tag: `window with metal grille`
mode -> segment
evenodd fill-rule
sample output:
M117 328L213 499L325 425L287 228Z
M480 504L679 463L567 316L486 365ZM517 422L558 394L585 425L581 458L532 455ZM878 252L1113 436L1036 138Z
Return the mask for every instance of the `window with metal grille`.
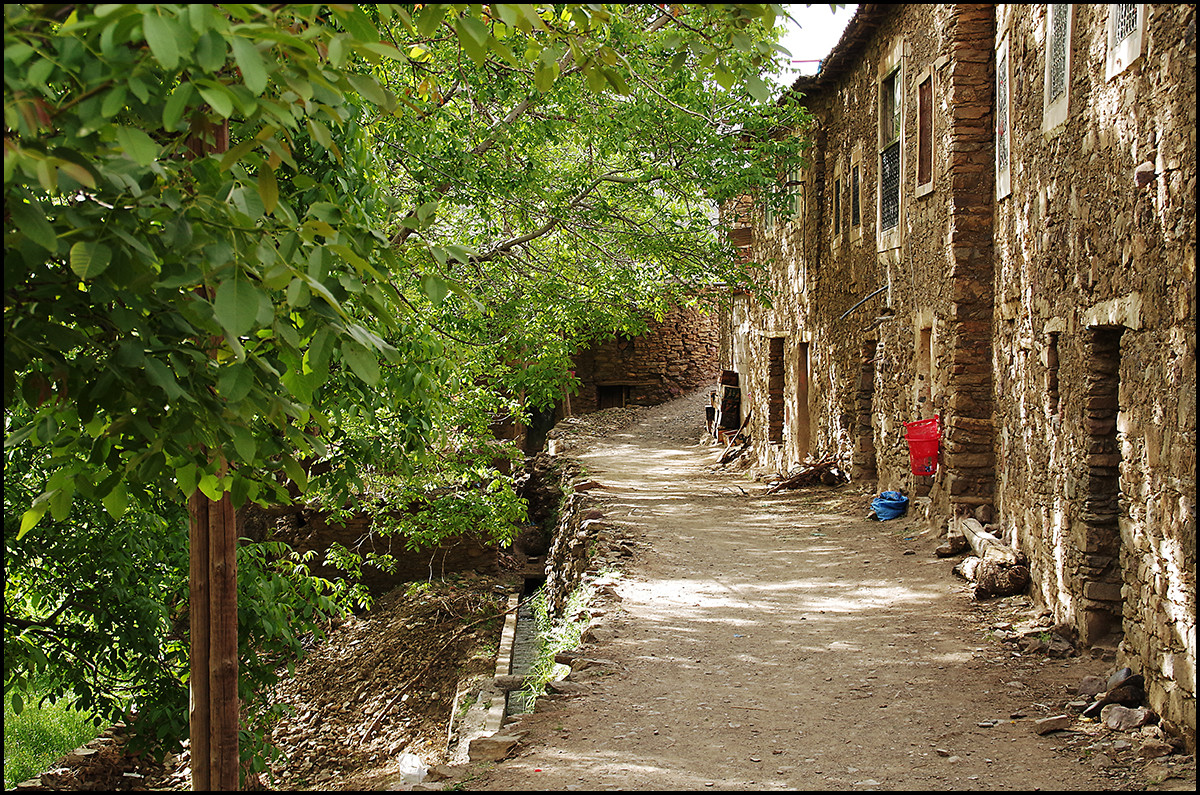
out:
M880 154L880 226L882 230L887 230L897 227L899 223L900 167L900 145L898 140Z
M851 227L857 227L861 225L860 184L860 166L856 163L852 168L851 172L850 187L850 205Z
M1145 4L1109 4L1108 37L1109 44L1106 59L1106 79L1111 79L1122 72L1139 59L1142 53L1145 21Z
M1113 45L1123 41L1137 30L1137 4L1112 4L1113 20Z
M917 185L924 185L932 181L933 159L933 111L932 78L925 80L919 84L917 93L918 109Z
M1047 57L1049 62L1047 91L1052 102L1067 91L1067 74L1068 18L1069 8L1068 4L1051 4L1049 8L1050 18L1050 33Z
M996 141L998 171L1007 171L1009 164L1008 115L1008 75L1007 48L1003 49L1001 57L997 60L997 84Z
M997 201L1011 195L1011 156L1010 115L1011 111L1010 82L1009 40L1007 34L996 49L996 106L995 119L996 194Z

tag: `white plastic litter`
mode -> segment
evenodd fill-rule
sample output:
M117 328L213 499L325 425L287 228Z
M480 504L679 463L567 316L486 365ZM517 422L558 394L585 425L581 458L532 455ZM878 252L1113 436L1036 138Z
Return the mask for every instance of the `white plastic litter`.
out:
M405 782L414 784L421 783L424 779L428 772L428 768L419 756L406 752L399 755L398 759L400 772L402 778Z

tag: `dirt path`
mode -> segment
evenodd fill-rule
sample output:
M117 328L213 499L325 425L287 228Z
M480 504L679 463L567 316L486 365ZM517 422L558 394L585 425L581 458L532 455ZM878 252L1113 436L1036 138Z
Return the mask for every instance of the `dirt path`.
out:
M646 413L636 424L605 439L579 458L605 487L605 519L637 541L636 551L582 652L611 662L572 674L582 692L546 699L516 727L525 734L515 753L502 763L476 765L459 786L469 790L721 789L1127 789L1166 777L1165 787L1195 785L1193 757L1188 781L1179 780L1179 757L1133 765L1139 738L1089 727L1039 737L1031 728L1035 719L1058 713L1083 675L1107 675L1113 663L1084 657L1061 659L1017 653L988 634L992 627L1030 617L1025 597L975 604L915 520L866 521L869 496L853 486L807 488L764 496L765 486L738 474L712 472L717 449L698 444L706 391Z

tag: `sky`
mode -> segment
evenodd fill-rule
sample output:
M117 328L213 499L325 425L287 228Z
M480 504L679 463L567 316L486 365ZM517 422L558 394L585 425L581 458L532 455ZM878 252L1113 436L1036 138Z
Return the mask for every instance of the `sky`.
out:
M829 4L788 4L787 9L800 25L787 20L782 21L790 30L782 36L780 43L792 53L793 60L806 61L792 64L792 70L779 76L776 80L780 85L790 86L799 75L815 74L819 65L816 61L825 57L837 43L846 25L857 9L858 4L848 4L832 12Z

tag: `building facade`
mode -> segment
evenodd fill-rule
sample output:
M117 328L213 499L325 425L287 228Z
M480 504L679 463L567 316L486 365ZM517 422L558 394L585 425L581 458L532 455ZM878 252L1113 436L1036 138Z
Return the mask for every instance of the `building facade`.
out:
M809 167L781 176L779 189L792 194L792 213L776 218L752 201L731 214L748 257L767 270L774 298L769 308L749 294L736 294L722 326L721 365L739 373L758 467L785 472L809 457L836 454L856 478L923 498L935 525L970 513L991 524L1030 560L1033 596L1090 647L1113 646L1119 659L1145 675L1151 706L1195 743L1195 328L1195 7L1163 4L905 5L863 4L817 75L800 78L782 101L802 101L816 117ZM939 457L932 475L912 474L904 425L938 416Z

